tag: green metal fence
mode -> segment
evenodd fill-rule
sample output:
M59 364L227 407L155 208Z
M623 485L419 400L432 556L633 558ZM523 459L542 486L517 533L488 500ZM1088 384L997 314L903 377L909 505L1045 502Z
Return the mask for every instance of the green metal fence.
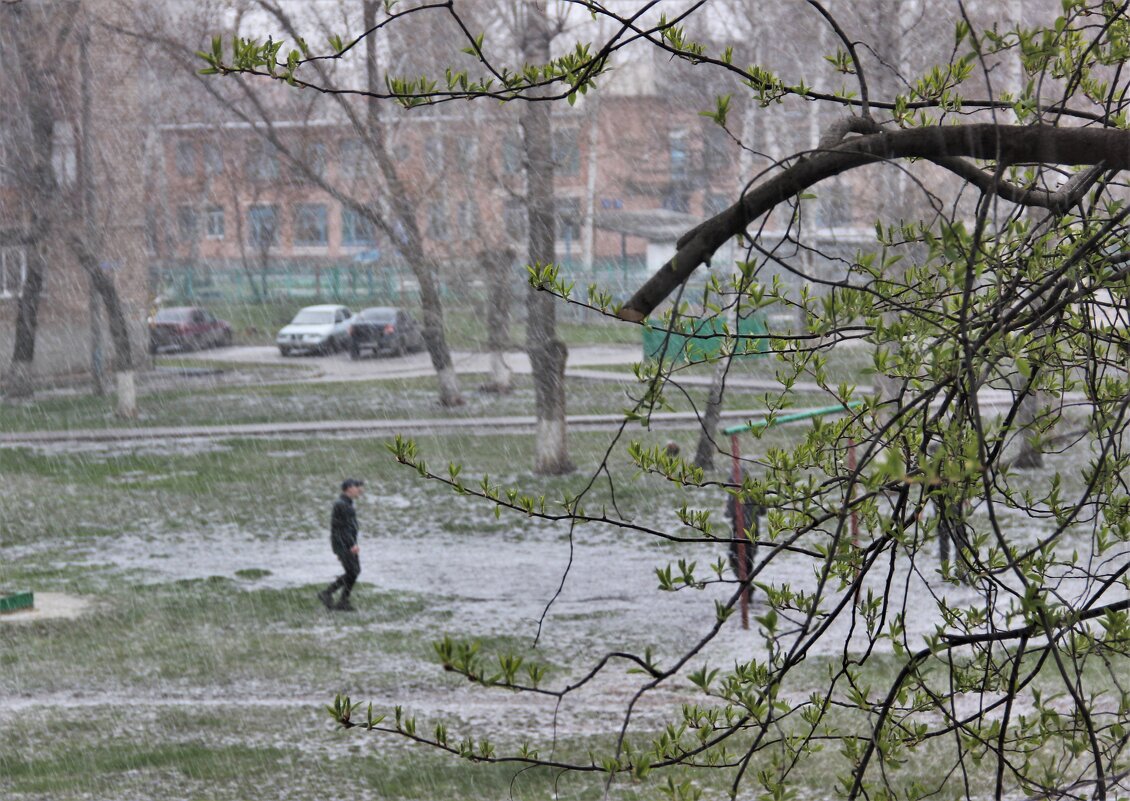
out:
M356 303L360 301L391 305L410 305L418 302L419 288L414 277L408 271L383 268L359 266L254 269L211 269L188 267L155 269L155 282L161 295L170 301L179 303L232 302L256 303L286 301ZM452 295L448 287L441 286L442 294Z
M333 302L349 305L396 305L417 306L419 302L419 283L410 269L404 266L347 263L342 265L291 265L246 269L240 266L182 265L153 267L153 280L158 292L167 302L188 304L205 303L257 303L295 301L309 303ZM587 297L587 287L592 283L621 300L636 290L647 278L645 266L638 261L600 263L585 271L573 265L562 265L562 277L575 284L578 297ZM481 273L470 265L445 265L439 272L440 300L456 300L483 294L484 288ZM517 308L528 277L525 267L514 265L512 286Z

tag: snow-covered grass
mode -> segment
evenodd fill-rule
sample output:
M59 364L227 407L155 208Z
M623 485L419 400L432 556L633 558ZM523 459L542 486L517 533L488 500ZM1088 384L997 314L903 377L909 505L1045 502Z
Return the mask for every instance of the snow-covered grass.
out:
M0 585L85 595L93 604L82 619L0 626L0 794L13 799L146 798L188 799L309 798L495 799L507 797L513 778L515 798L550 798L554 775L458 762L392 739L336 729L320 708L341 691L384 712L401 703L427 733L442 719L454 737L487 735L510 752L523 740L565 759L606 747L642 677L619 666L556 708L553 699L484 690L440 669L431 642L444 636L479 641L485 657L509 650L546 665L546 686L560 687L579 677L609 650L652 651L658 665L668 664L709 627L726 586L658 593L655 568L683 558L705 566L725 554L724 546L669 543L616 527L542 522L455 494L394 463L383 441L340 437L305 440L264 439L126 446L97 444L0 450ZM480 476L555 500L582 487L607 446L608 434L576 433L569 440L580 472L556 479L529 476L533 442L526 436L464 435L420 438L421 453L440 474L449 459L464 464L462 478L472 486ZM363 566L355 616L327 613L313 596L338 570L328 546L328 511L339 481L349 474L367 479L367 493L359 502ZM674 509L683 504L721 514L725 498L719 490L685 491L659 477L637 474L621 449L608 462L617 484L616 507L624 518L678 533ZM954 603L977 602L970 590L900 568L892 584L919 613L907 622L919 640L937 623L929 592L943 593ZM680 678L636 707L630 736L640 742L663 726L684 701L703 698ZM732 620L693 663L722 667L764 654L764 640ZM836 623L827 646L815 648L783 695L799 699L823 680L849 637L847 619ZM841 758L831 751L800 773L800 797L825 797ZM600 798L600 777L572 777L558 788L561 798ZM809 564L797 556L775 563L773 581L811 582ZM879 686L899 669L895 657L879 653L868 662L868 677ZM615 786L616 798L656 798L655 784ZM786 444L797 428L771 431L755 447ZM722 797L721 779L700 777L709 798ZM589 508L614 501L599 481ZM638 433L649 446L664 443L666 433ZM1017 519L1018 536L1036 536ZM680 444L689 451L694 441L684 432Z
M453 731L477 726L545 740L553 730L553 708L507 694L479 691L436 666L431 643L445 634L480 641L485 653L516 650L547 665L547 681L564 682L615 642L641 650L684 599L671 596L665 608L633 596L654 591L653 566L667 560L669 547L631 544L612 531L578 531L575 562L566 591L547 617L542 644L531 651L538 618L560 581L570 556L566 527L504 515L417 478L414 471L395 465L382 441L327 439L316 441L263 440L144 446L89 445L0 450L0 584L83 595L93 602L80 620L0 625L0 737L9 745L0 760L0 790L6 797L56 799L92 797L246 798L253 783L275 787L263 797L317 798L354 756L357 797L384 798L381 787L398 787L392 798L498 798L515 771L475 767L336 730L320 710L339 690L386 707L401 702L423 717L448 720ZM343 475L365 476L369 492L359 503L364 552L357 616L331 615L318 605L313 592L338 571L327 541L328 508ZM559 711L559 747L593 747L609 730L632 682L619 673L617 680ZM530 439L483 436L422 441L426 451L469 457L469 469L516 480L533 453ZM590 461L606 437L577 435L573 441L577 460ZM555 495L583 480L578 475L533 483ZM533 774L518 781L543 798L551 776ZM640 496L628 491L622 500L628 513L642 511ZM675 641L657 644L660 652L673 652Z

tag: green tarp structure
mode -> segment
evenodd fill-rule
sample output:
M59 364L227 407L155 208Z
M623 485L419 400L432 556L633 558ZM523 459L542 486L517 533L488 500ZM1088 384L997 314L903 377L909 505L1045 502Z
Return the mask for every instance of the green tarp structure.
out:
M693 363L706 361L720 353L725 341L728 324L725 320L713 317L704 319L682 319L678 320L668 339L668 331L663 325L646 323L643 332L643 357L645 361L658 360L662 353L664 363L689 362ZM732 339L734 357L745 358L761 356L768 352L768 331L763 315L750 315L739 319L736 339ZM730 337L735 337L731 326Z

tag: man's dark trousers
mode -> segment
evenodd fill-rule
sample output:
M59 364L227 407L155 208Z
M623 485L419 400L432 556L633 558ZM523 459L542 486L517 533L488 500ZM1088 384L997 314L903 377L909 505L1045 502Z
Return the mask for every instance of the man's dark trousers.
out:
M331 595L339 589L343 588L339 603L343 604L348 600L354 585L361 571L359 556L349 551L334 551L342 565L344 573L335 580L329 587L327 591Z

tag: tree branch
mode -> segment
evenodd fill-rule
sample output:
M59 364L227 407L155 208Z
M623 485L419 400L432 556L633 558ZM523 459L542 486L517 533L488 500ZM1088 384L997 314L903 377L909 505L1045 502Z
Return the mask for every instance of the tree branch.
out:
M1042 125L1024 126L977 124L965 126L933 127L872 134L847 140L830 151L813 154L746 193L737 203L688 232L678 242L676 255L634 294L619 312L620 318L636 322L650 315L669 294L732 237L741 234L751 222L802 191L822 181L861 166L894 159L925 158L933 161L964 157L991 160L1003 165L1033 164L1082 165L1103 165L1104 169L1121 170L1130 166L1130 132L1112 129L1060 128Z

